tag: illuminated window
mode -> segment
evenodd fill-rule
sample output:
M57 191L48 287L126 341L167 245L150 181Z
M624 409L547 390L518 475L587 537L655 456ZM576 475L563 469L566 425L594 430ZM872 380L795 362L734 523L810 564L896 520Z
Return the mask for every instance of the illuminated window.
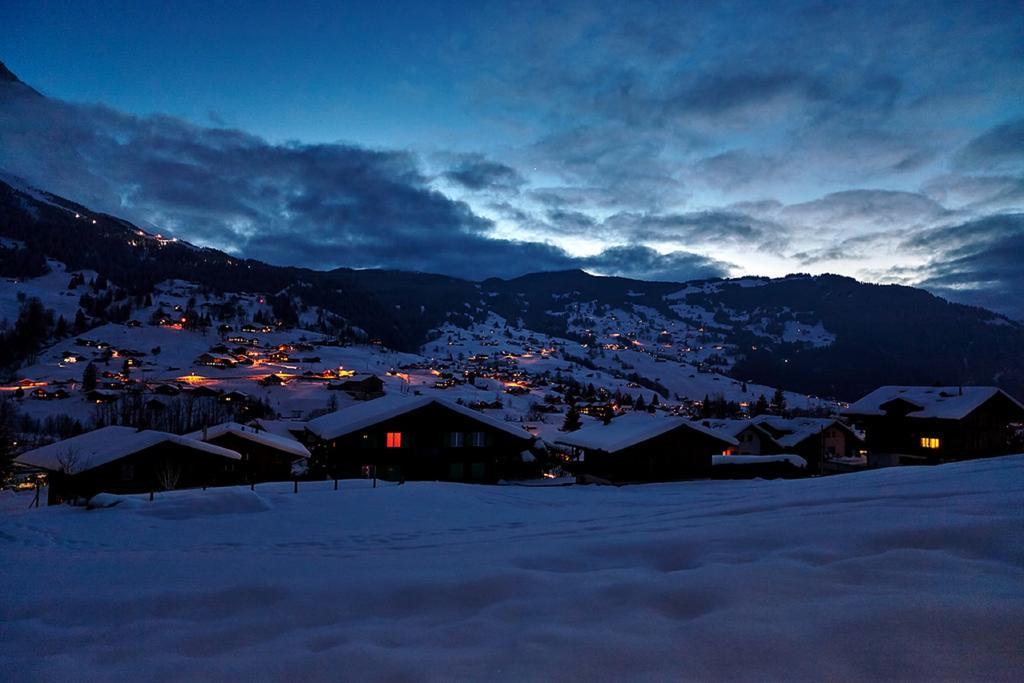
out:
M921 447L927 449L938 449L940 446L940 439L936 437L920 437L920 443Z
M386 435L386 448L402 448L402 432L388 432Z

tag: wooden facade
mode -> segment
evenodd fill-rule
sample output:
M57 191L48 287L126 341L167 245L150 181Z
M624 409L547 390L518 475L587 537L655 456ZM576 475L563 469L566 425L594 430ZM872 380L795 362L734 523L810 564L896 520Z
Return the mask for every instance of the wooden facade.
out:
M382 379L374 375L369 376L348 378L342 380L338 383L329 385L328 388L344 391L354 398L361 400L368 400L379 397L384 395L384 384Z
M216 455L172 442L163 442L76 474L68 474L58 471L48 473L48 504L52 505L79 498L89 498L101 492L120 494L133 494L167 490L230 485L242 482L241 461Z
M255 483L279 481L287 481L293 478L292 469L294 462L301 459L299 456L243 437L231 432L227 432L206 440L206 442L232 450L240 454L242 458L238 465L240 480L246 483Z
M503 479L523 477L525 467L521 454L530 448L533 438L526 430L519 436L447 407L439 402L433 402L332 439L314 439L310 445L312 471L331 477L375 476L392 480L431 480L490 483Z
M673 481L680 480L710 478L712 469L712 455L732 447L731 443L683 423L675 428L610 452L598 447L572 445L570 438L563 442L571 446L577 457L574 467L577 476L585 480L601 480L616 483Z
M822 473L825 461L831 458L847 458L856 456L865 444L851 428L837 420L829 424L823 424L821 429L793 443L788 443L794 439L785 439L790 433L769 423L753 422L735 435L739 445L733 450L736 455L764 455L789 454L799 455L807 461L807 474ZM785 446L778 441L786 441Z
M865 432L869 464L879 466L906 464L931 464L1007 454L1011 452L1010 444L1011 424L1024 422L1024 408L1000 391L963 416L955 417L915 417L912 403L897 399L882 405L884 415L851 413L847 415Z

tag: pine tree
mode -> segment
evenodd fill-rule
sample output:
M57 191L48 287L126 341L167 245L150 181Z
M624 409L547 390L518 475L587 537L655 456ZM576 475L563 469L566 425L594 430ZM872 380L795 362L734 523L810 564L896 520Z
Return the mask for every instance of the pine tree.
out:
M640 395L637 399L634 405L634 409L637 411L644 411L647 407L642 395Z
M771 409L775 414L782 415L786 408L786 400L784 392L781 388L777 388L771 401Z
M764 414L768 412L770 408L768 401L764 394L761 394L752 409L752 415L756 416Z
M97 385L97 371L94 363L90 361L87 365L83 373L82 386L83 391L91 391L95 389Z
M566 413L565 418L561 430L564 432L571 432L580 429L582 425L580 414L575 407L570 407Z

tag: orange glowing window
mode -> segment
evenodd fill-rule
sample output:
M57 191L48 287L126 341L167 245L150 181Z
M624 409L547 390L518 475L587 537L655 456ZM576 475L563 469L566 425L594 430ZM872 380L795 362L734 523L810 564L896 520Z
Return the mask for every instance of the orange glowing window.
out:
M940 446L940 439L936 437L920 437L920 444L922 448L931 449L938 449Z
M402 432L388 432L386 435L386 448L401 448L402 444Z

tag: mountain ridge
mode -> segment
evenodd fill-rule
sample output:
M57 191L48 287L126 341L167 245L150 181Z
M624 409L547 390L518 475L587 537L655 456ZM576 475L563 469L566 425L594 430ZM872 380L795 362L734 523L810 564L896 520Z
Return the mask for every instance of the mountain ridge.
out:
M654 282L592 275L581 270L541 271L509 279L491 278L474 281L445 275L394 270L338 268L326 271L290 266L276 266L177 241L142 229L129 222L44 191L15 187L0 178L0 235L23 245L23 251L65 263L70 271L92 269L134 294L145 294L161 281L181 278L223 292L262 292L302 305L317 306L391 347L407 351L420 348L448 322L465 328L494 314L540 332L586 342L594 324L633 315L651 325L683 320L728 353L728 362L720 368L737 377L821 395L855 398L858 393L884 383L1002 384L1018 394L1024 387L1024 361L1014 360L1014 348L1024 348L1024 326L992 311L950 302L911 286L864 284L846 276L794 274L783 278L711 279L687 282ZM786 331L820 329L835 338L829 344L808 344Z

